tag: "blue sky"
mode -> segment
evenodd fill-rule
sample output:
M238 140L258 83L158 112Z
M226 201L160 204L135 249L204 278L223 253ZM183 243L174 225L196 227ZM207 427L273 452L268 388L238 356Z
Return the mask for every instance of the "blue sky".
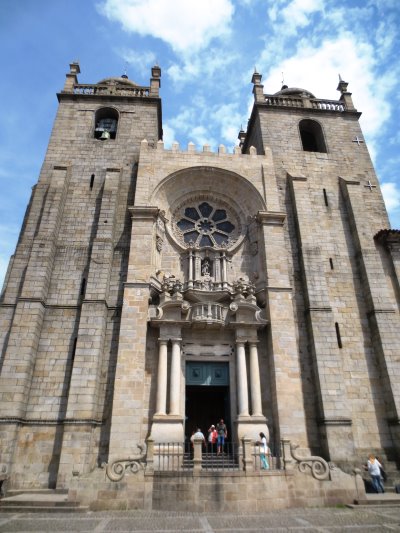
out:
M81 70L80 83L94 83L106 77L120 75L126 68L129 78L142 85L148 85L151 66L157 62L162 68L162 85L164 137L167 146L176 139L184 149L190 140L200 147L207 142L214 148L222 143L231 150L236 143L241 124L246 125L252 102L250 79L255 66L263 75L264 93L274 93L280 89L283 75L286 85L306 88L320 98L338 98L337 85L339 72L348 83L356 108L363 112L361 124L382 188L393 228L400 228L400 178L398 170L400 159L400 98L398 87L400 76L399 50L400 4L397 0L35 0L0 0L0 53L2 73L0 88L0 109L2 120L0 132L0 286L10 257L14 250L32 186L37 182L57 107L56 93L62 89L69 63L79 59Z

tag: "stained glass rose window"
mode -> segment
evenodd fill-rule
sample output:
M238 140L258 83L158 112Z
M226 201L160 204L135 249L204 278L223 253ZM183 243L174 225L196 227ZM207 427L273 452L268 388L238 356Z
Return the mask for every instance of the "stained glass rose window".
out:
M235 229L235 225L229 219L225 209L213 207L210 203L203 201L202 203L185 208L183 215L177 222L177 226L181 232L185 243L201 247L218 247L225 246L229 243L230 236Z

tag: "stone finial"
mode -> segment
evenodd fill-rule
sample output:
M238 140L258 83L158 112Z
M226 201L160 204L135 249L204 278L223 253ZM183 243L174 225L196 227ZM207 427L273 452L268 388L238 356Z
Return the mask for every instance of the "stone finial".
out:
M241 147L239 146L235 146L234 149L234 154L237 155L241 154L242 153L241 151Z
M74 88L74 87L78 82L77 74L81 73L80 72L80 68L79 63L78 61L73 61L75 62L70 63L70 70L66 75L66 79L63 90L65 92L73 92Z
M152 77L155 78L160 78L161 76L161 69L158 65L154 65L152 68L151 73L152 71Z
M152 76L150 80L150 96L153 96L158 97L159 95L159 90L161 86L161 69L158 65L154 65L151 70Z
M246 134L242 128L242 125L238 135L239 142L239 146L241 147L245 144L244 143L246 137Z
M263 86L261 83L262 75L255 71L253 74L251 82L253 83L253 92L254 98L256 102L260 102L264 101Z
M261 82L262 78L262 74L260 74L255 70L252 76L251 83L253 83L255 85L259 85Z
M207 143L203 145L203 152L211 152L211 148L209 144L207 144Z
M257 155L257 151L255 147L253 146L252 145L249 149L249 154L252 155Z
M70 73L73 74L78 74L81 72L80 69L79 61L75 61L71 63L70 64Z
M164 148L164 144L163 140L159 140L157 143L157 150L163 150Z
M172 144L172 152L178 152L179 150L179 143L176 141L175 140Z
M148 148L148 143L147 139L143 139L140 144L141 144L141 145L140 149L143 150L147 150Z
M226 152L226 147L222 144L220 144L218 148L218 153L221 154L225 154Z
M195 145L194 143L190 141L188 144L188 152L195 152Z
M341 92L341 94L340 101L344 103L345 107L346 110L350 110L354 111L356 110L353 103L351 95L352 93L348 92L347 87L348 89L348 82L343 81L339 73L339 82L337 88L337 90Z

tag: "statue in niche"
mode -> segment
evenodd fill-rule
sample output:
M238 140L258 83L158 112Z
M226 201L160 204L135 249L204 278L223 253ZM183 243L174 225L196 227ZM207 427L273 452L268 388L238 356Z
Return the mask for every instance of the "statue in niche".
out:
M201 268L201 272L202 276L206 277L210 277L211 275L211 263L209 259L207 258L206 258L202 261Z

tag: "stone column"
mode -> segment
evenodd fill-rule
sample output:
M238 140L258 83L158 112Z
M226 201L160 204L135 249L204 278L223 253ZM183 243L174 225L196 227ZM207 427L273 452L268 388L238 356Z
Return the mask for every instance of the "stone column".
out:
M250 376L251 398L252 416L262 416L261 388L258 355L257 343L253 341L249 341L250 355Z
M168 355L167 340L159 339L159 355L158 368L157 383L156 406L156 414L160 414L165 415L166 413L167 383L167 359Z
M190 288L194 287L193 286L193 254L192 250L189 250L188 261L188 283Z
M171 372L170 377L170 405L169 414L174 415L178 415L180 411L180 398L181 382L180 378L181 366L181 339L173 339L172 342Z
M244 341L237 341L236 345L237 355L237 380L238 394L239 412L239 416L249 416L248 400L247 377L246 360L245 349L245 345Z
M227 254L223 253L222 258L222 278L223 288L226 288L227 280L227 260L226 255Z

